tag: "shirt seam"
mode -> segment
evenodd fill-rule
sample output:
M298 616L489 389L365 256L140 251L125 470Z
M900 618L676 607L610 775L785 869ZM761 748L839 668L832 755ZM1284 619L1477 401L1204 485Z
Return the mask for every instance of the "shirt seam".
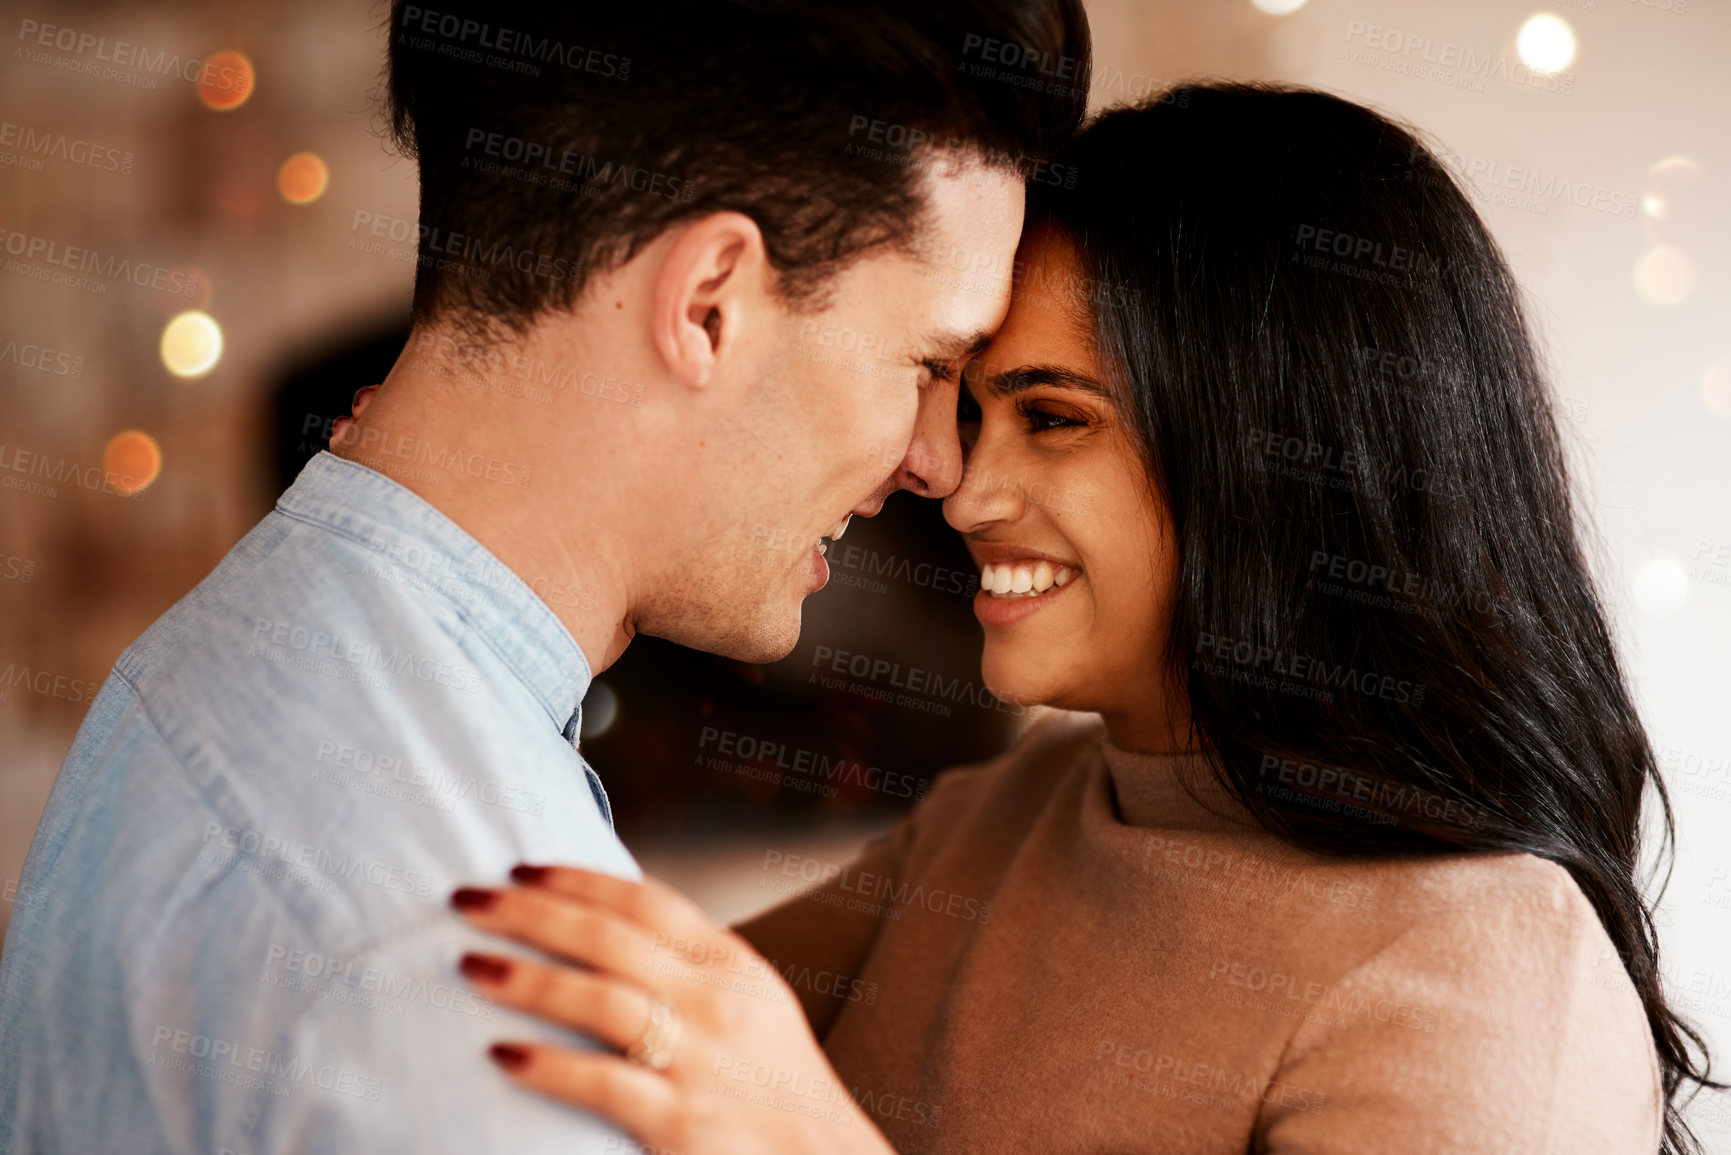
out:
M225 817L213 803L168 741L150 712L143 694L124 674L116 670L115 675L130 695L152 738L165 754L200 804L212 818L221 819ZM369 960L404 942L437 929L437 910L429 910L428 914L408 920L388 934L357 947L354 952L355 961ZM325 939L307 919L274 888L254 880L242 880L252 891L269 895L272 901L294 924L309 942L322 943ZM303 1039L317 1028L319 1019L332 1008L313 1004L284 1020L285 1033L290 1043ZM165 921L186 906L183 900L171 911L164 911Z
M113 673L127 689L151 735L167 756L177 772L210 817L217 819L228 818L209 797L203 787L191 773L184 760L168 741L156 720L151 715L145 696L126 674L117 668ZM308 937L317 937L312 926L273 887L259 886L264 893L268 893ZM249 823L254 819L249 809L245 815Z
M161 748L208 815L216 820L226 818L193 776L182 758L174 750L151 715L144 696L128 678L117 670L114 674L127 689L152 737ZM366 957L401 939L418 933L435 923L431 913L407 920L387 935L369 940L364 936L354 950L356 958ZM276 889L254 879L245 883L252 889L269 895L309 940L324 942L324 936ZM254 820L251 812L247 810L246 817L249 822Z

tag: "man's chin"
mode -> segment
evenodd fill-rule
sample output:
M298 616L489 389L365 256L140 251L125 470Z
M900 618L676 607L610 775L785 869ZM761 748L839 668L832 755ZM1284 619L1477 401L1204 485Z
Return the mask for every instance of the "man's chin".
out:
M789 656L797 646L798 636L796 631L790 640L772 642L755 640L736 647L721 655L738 661L762 665L773 664Z
M799 640L801 625L800 607L796 605L791 612L778 608L763 608L754 616L728 621L707 621L701 630L687 630L660 635L680 645L737 661L755 664L771 664L781 660L793 652Z

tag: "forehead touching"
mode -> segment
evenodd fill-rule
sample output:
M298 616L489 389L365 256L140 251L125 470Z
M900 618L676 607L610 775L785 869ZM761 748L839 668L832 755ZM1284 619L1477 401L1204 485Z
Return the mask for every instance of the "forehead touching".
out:
M1013 297L1003 324L970 371L970 379L987 380L1015 391L1036 383L1073 386L1092 385L1097 375L1097 355L1085 272L1069 235L1051 226L1037 226L1023 236L1017 255ZM1058 372L1035 375L1011 372L1025 367L1063 368L1078 380L1063 380Z
M969 156L953 156L928 166L923 180L926 208L920 232L910 247L908 261L917 317L914 329L922 356L951 360L975 354L1002 322L1009 304L1016 250L1021 236L1024 195L1023 179L1013 170Z

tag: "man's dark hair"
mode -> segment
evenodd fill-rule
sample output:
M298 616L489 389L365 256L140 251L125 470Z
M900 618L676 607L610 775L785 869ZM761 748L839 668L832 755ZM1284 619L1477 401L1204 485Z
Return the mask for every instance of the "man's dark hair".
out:
M1043 162L1076 130L1085 109L1090 41L1079 0L649 0L576 4L434 0L438 8L392 0L387 89L391 134L421 168L420 233L414 305L416 321L450 318L477 334L521 332L544 311L571 307L592 273L624 262L671 226L718 211L738 210L757 222L788 303L815 304L827 279L870 249L911 244L924 220L923 169L959 152L1041 178L1051 171Z

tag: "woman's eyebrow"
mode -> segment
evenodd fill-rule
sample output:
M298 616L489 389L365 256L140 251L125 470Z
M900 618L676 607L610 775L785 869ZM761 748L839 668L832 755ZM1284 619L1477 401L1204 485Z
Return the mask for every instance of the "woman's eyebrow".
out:
M1056 365L1026 365L1000 371L991 366L974 362L981 370L973 379L990 389L1003 394L1014 394L1035 386L1044 385L1076 390L1103 396L1107 392L1100 382L1086 375Z

